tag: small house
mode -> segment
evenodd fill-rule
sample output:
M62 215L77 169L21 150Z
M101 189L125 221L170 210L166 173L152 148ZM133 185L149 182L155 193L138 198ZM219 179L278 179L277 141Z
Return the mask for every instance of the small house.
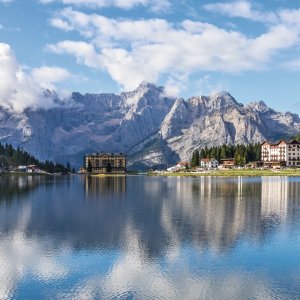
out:
M176 165L177 166L174 166L167 168L167 171L170 172L178 172L181 168Z
M187 162L181 161L183 162L178 162L177 165L177 167L181 168L181 169L189 167L188 168L190 167L189 162Z
M230 158L226 159L221 159L221 163L223 169L224 168L230 169L234 167L235 166L235 162L234 158Z
M200 162L200 166L203 168L209 169L213 169L218 168L218 161L214 158L202 158Z
M39 168L35 165L28 165L27 168L27 172L30 173L39 173L40 172Z
M25 173L27 170L27 166L19 165L18 168L18 172L20 172Z

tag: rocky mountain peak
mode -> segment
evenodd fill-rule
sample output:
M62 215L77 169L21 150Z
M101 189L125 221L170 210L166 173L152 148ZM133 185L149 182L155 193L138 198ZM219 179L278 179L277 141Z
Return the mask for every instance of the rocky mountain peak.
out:
M157 102L164 97L164 89L163 87L159 87L154 84L147 82L143 81L135 90L129 92L125 92L121 94L121 96L124 100L124 105L128 107L137 106L140 102L142 100L148 100L143 104L151 104L151 102Z
M231 106L242 106L242 104L239 104L235 99L229 92L224 91L215 94L209 97L206 97L207 101L207 106L211 108L212 109L220 109L225 108Z
M246 107L246 109L249 109L257 112L261 112L261 113L269 111L270 109L266 104L265 102L261 101L256 101L249 103Z
M158 87L154 84L146 81L142 81L136 89L137 90L146 90L155 89L160 88Z

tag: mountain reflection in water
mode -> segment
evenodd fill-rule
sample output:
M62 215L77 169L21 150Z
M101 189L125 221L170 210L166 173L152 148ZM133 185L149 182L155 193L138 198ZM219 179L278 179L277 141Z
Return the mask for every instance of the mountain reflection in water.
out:
M300 179L287 177L237 178L203 177L198 178L125 176L121 177L89 177L81 176L59 177L0 177L0 298L32 299L51 298L57 299L90 298L111 298L118 297L124 299L141 298L186 299L279 298L293 298L300 293Z

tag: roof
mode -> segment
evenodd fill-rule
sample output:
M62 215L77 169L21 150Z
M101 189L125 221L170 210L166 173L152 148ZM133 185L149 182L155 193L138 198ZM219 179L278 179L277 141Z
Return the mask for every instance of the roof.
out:
M272 143L265 141L260 145L262 146L264 145L277 146L281 144L285 144L290 145L288 144L296 145L300 145L300 142L294 139L294 140L289 141L283 140L279 140L278 142Z
M186 162L178 162L177 165L185 166L190 163Z
M234 158L227 158L225 159L221 159L221 161L234 161Z
M218 161L214 158L205 158L201 159L201 161L205 162Z
M296 145L294 144L299 145L300 144L297 140L293 139L295 140L291 140L289 143L289 144L293 144Z
M85 155L88 156L125 156L127 155L123 153L119 153L105 152L96 152L94 153L89 153Z
M201 162L209 162L211 160L208 158L205 158L201 159Z

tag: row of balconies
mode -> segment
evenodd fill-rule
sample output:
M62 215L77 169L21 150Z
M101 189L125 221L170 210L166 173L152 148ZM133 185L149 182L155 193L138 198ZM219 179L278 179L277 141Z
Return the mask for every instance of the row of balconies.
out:
M92 164L94 163L91 164L93 168L98 167L96 168L101 167L107 167L107 164L94 164L96 163ZM112 167L123 167L126 165L124 164L111 164Z

